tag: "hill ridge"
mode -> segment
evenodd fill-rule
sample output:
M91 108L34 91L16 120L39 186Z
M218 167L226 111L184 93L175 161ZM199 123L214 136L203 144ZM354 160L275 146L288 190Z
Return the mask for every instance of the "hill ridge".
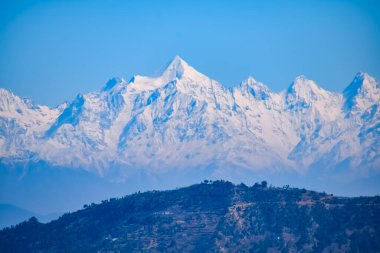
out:
M0 231L0 252L163 252L190 252L194 251L211 252L262 252L270 249L274 252L286 251L291 252L301 251L306 252L338 251L347 252L377 252L380 248L379 238L380 234L380 197L337 197L324 193L288 187L268 187L266 182L256 183L250 187L243 184L235 185L226 181L205 181L200 184L174 190L145 192L132 194L119 199L111 199L98 204L87 205L83 209L73 213L67 213L58 219L47 224L41 224L35 218L16 226Z

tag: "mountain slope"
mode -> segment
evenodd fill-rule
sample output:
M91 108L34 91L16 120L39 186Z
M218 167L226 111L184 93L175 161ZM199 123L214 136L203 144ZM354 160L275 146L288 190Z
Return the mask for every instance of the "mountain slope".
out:
M36 143L38 136L48 129L61 112L65 105L64 104L57 108L52 109L46 106L35 105L30 99L22 99L7 90L0 88L0 157L26 158L30 155L30 147Z
M6 229L0 232L0 252L6 252L158 252L265 252L270 251L279 252L378 252L380 248L379 238L380 234L380 197L343 198L300 189L284 187L280 188L267 187L266 182L249 187L243 184L235 185L228 182L218 181L211 183L204 183L171 191L154 191L130 195L120 199L112 199L101 204L87 206L81 210L70 214L66 214L57 220L44 225L33 219L22 223L11 229Z
M28 219L34 216L37 216L34 213L22 208L13 205L5 204L0 204L0 229L19 223Z
M268 87L251 77L233 89L228 89L196 70L177 55L163 73L157 77L135 76L128 82L120 78L111 79L100 91L78 95L76 99L55 109L34 105L4 90L0 94L0 151L2 164L27 166L28 162L44 162L52 166L78 168L96 172L105 177L112 177L122 181L137 173L153 175L172 172L198 170L213 178L249 172L268 172L272 173L295 171L301 174L314 169L321 169L335 171L343 169L356 175L367 175L378 172L380 162L379 119L378 110L380 87L378 81L366 74L360 72L342 94L326 91L304 76L297 77L289 88L279 93L271 92Z

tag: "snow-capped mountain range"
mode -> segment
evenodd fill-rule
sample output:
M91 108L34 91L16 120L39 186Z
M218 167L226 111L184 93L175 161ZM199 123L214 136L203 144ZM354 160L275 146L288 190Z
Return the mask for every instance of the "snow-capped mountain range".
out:
M2 164L11 165L42 161L53 166L76 168L94 171L104 176L117 174L119 178L127 178L131 171L143 171L150 174L186 170L209 170L214 175L232 174L241 171L295 171L301 173L313 169L354 171L363 174L370 172L380 173L380 115L379 111L380 83L366 73L358 73L342 94L325 90L304 76L298 76L287 89L279 93L273 92L263 84L250 77L235 88L227 88L199 72L177 56L159 77L147 77L136 75L129 81L119 78L112 79L99 91L79 95L72 102L63 104L55 108L37 105L29 100L21 98L4 89L0 89L0 155Z

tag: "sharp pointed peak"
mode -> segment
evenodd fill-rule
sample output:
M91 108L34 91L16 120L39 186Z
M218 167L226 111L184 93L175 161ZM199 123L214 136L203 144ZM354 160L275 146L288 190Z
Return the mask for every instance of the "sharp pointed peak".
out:
M357 72L353 79L352 83L356 82L360 82L362 83L367 80L371 82L376 82L376 79L367 73L365 72L359 71L361 72Z
M169 63L166 68L167 69L171 67L177 67L182 65L183 66L189 66L189 64L182 58L178 55L175 55Z
M246 80L247 82L252 83L259 83L254 77L250 76L248 76L248 78Z
M362 71L358 71L360 72L357 72L354 78L364 78L362 79L366 78L371 77L368 73Z
M269 98L271 96L269 88L262 83L257 81L251 76L250 76L240 84L240 89L245 93L250 94L257 99L261 100L265 100Z
M21 97L13 93L12 91L5 88L0 88L0 103L12 103L22 104L32 109L39 108L40 105L39 105L32 100L31 98L25 97ZM1 108L1 104L0 106Z
M367 89L373 86L377 88L379 88L380 85L375 78L369 75L368 73L364 72L358 72L354 77L351 83L344 89L343 93L347 95L347 93L353 93L351 92L357 93L359 89L367 88Z
M305 75L301 75L296 77L284 94L287 98L289 101L293 101L295 96L296 99L301 98L305 101L308 101L308 103L313 100L317 100L319 96L325 97L332 93L318 86L316 82L310 79L308 79Z
M17 96L19 95L14 94L12 90L4 88L1 88L0 86L0 99L5 98L18 98L22 100L24 98Z
M176 82L182 80L190 80L195 83L202 83L212 80L200 72L199 72L182 59L180 56L176 55L169 63L159 76L151 77L136 75L133 76L128 83L131 89L138 90L150 90L155 89L171 82Z
M295 90L296 89L303 89L307 88L309 89L313 89L317 88L318 89L319 87L313 80L309 79L304 75L300 75L298 76L297 76L291 84L290 83L289 89Z
M0 87L0 95L3 94L12 94L13 96L13 93L9 90L5 88Z
M296 77L293 83L298 83L296 82L300 83L302 82L306 83L304 82L310 82L308 81L314 82L314 81L306 77L308 76L305 75L300 75L296 76Z
M175 55L171 61L171 63L180 62L186 63L179 55Z
M121 83L125 83L126 82L123 78L119 77L114 77L110 79L109 79L106 84L102 89L102 91L106 91L110 90L117 85Z
M250 76L248 76L248 78L243 81L242 80L241 86L243 86L258 87L268 89L266 85L265 85L261 82L257 81L254 77Z
M352 82L344 89L343 94L345 98L346 102L345 103L345 107L349 110L359 110L365 109L369 106L379 101L380 97L380 84L375 78L364 72L358 72L355 76Z
M180 79L183 77L194 79L205 78L206 76L199 72L191 66L179 56L177 55L176 55L167 66L163 72L162 73L161 78L163 78L168 81L172 81L176 79Z
M186 69L190 67L188 63L183 60L180 56L176 55L170 62L167 66L163 72L163 75L167 74L172 75L174 74L176 78L177 77L180 78L183 74Z

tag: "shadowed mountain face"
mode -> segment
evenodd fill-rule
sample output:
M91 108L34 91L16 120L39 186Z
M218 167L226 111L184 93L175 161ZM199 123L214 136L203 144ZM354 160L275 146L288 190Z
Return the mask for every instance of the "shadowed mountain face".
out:
M172 191L154 191L130 195L123 198L104 201L100 204L87 206L82 210L64 215L57 220L46 224L41 224L35 218L0 232L0 252L179 252L342 252L380 252L380 197L343 198L306 190L285 187L281 188L267 187L265 182L250 187L243 185L234 185L228 182L217 181L212 183L208 182Z

